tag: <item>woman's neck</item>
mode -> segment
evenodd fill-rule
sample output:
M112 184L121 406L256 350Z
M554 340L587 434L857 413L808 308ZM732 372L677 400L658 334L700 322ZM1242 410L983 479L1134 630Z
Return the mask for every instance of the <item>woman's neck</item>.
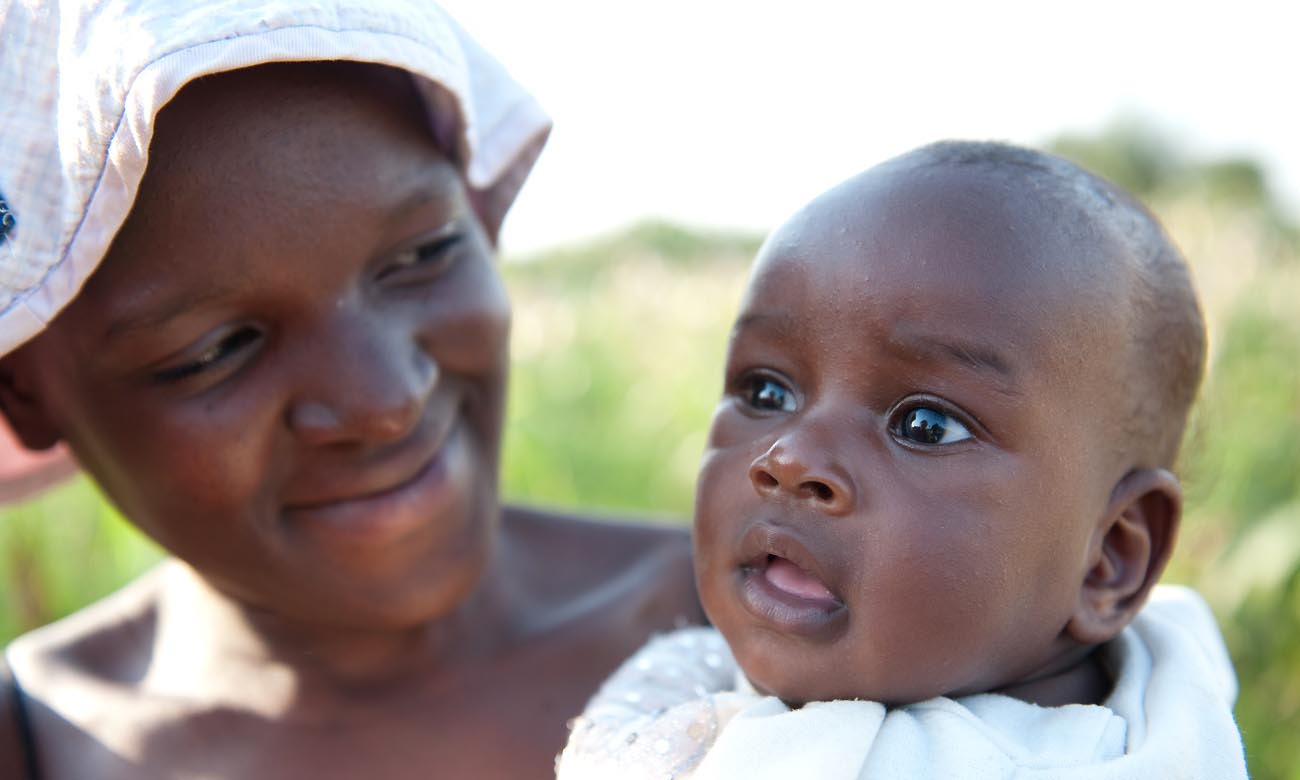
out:
M491 662L510 647L519 630L522 601L510 575L512 550L503 538L475 589L468 598L449 614L414 626L398 628L348 628L307 623L247 605L219 590L188 566L178 562L170 564L161 584L158 630L145 684L158 692L192 700L231 704L272 715L316 709L397 687L408 687Z

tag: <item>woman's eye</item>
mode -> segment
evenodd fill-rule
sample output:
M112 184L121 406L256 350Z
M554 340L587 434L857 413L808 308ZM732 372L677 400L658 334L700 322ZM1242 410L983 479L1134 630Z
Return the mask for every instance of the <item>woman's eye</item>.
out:
M177 382L199 374L214 367L260 339L262 334L257 328L245 327L238 329L221 339L194 358L178 365L156 371L153 376L155 380L164 383Z
M952 416L928 407L915 407L902 414L898 433L904 438L917 443L929 445L952 444L973 437L964 425Z
M797 406L795 395L789 388L774 379L759 376L749 380L746 389L746 400L751 407L766 411L775 411L792 412L796 410Z
M456 250L462 242L461 233L454 233L398 253L392 259L380 272L377 277L381 280L396 274L417 274L422 278L438 276L452 265L457 256Z

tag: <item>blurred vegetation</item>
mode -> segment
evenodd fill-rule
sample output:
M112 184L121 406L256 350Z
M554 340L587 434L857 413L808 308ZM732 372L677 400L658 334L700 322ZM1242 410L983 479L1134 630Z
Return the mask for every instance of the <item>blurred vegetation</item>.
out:
M1122 122L1096 137L1060 137L1049 146L1132 190L1153 208L1188 255L1198 278L1211 335L1209 375L1188 433L1182 468L1189 498L1183 533L1167 580L1191 583L1207 596L1221 619L1242 685L1237 711L1253 776L1262 780L1300 778L1300 539L1300 242L1296 223L1269 193L1265 173L1250 159L1198 161L1140 123ZM650 222L601 241L507 262L503 267L515 301L514 362L502 489L510 500L686 521L706 425L718 396L725 339L758 237L693 231ZM90 486L80 481L0 516L0 582L4 583L0 641L78 608L124 582L158 558L158 553L100 502Z

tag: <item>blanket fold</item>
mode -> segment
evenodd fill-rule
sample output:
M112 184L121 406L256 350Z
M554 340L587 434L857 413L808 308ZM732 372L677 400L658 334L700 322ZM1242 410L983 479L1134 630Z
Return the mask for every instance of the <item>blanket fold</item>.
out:
M941 697L893 709L868 701L813 702L793 711L775 697L758 695L743 678L720 636L714 629L688 629L652 640L609 679L574 724L570 741L557 764L559 780L605 777L709 780L814 777L829 780L880 778L1012 779L1235 780L1247 778L1240 735L1230 712L1236 692L1235 677L1214 618L1201 598L1185 587L1161 586L1131 626L1100 650L1116 677L1115 687L1103 705L1038 706L998 694L982 694L956 699Z

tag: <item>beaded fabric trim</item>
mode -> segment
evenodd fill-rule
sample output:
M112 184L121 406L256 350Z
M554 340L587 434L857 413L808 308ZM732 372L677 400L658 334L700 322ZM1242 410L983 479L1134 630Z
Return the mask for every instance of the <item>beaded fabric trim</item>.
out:
M3 245L7 240L9 235L15 230L17 222L16 218L9 206L2 193L0 193L0 245Z

